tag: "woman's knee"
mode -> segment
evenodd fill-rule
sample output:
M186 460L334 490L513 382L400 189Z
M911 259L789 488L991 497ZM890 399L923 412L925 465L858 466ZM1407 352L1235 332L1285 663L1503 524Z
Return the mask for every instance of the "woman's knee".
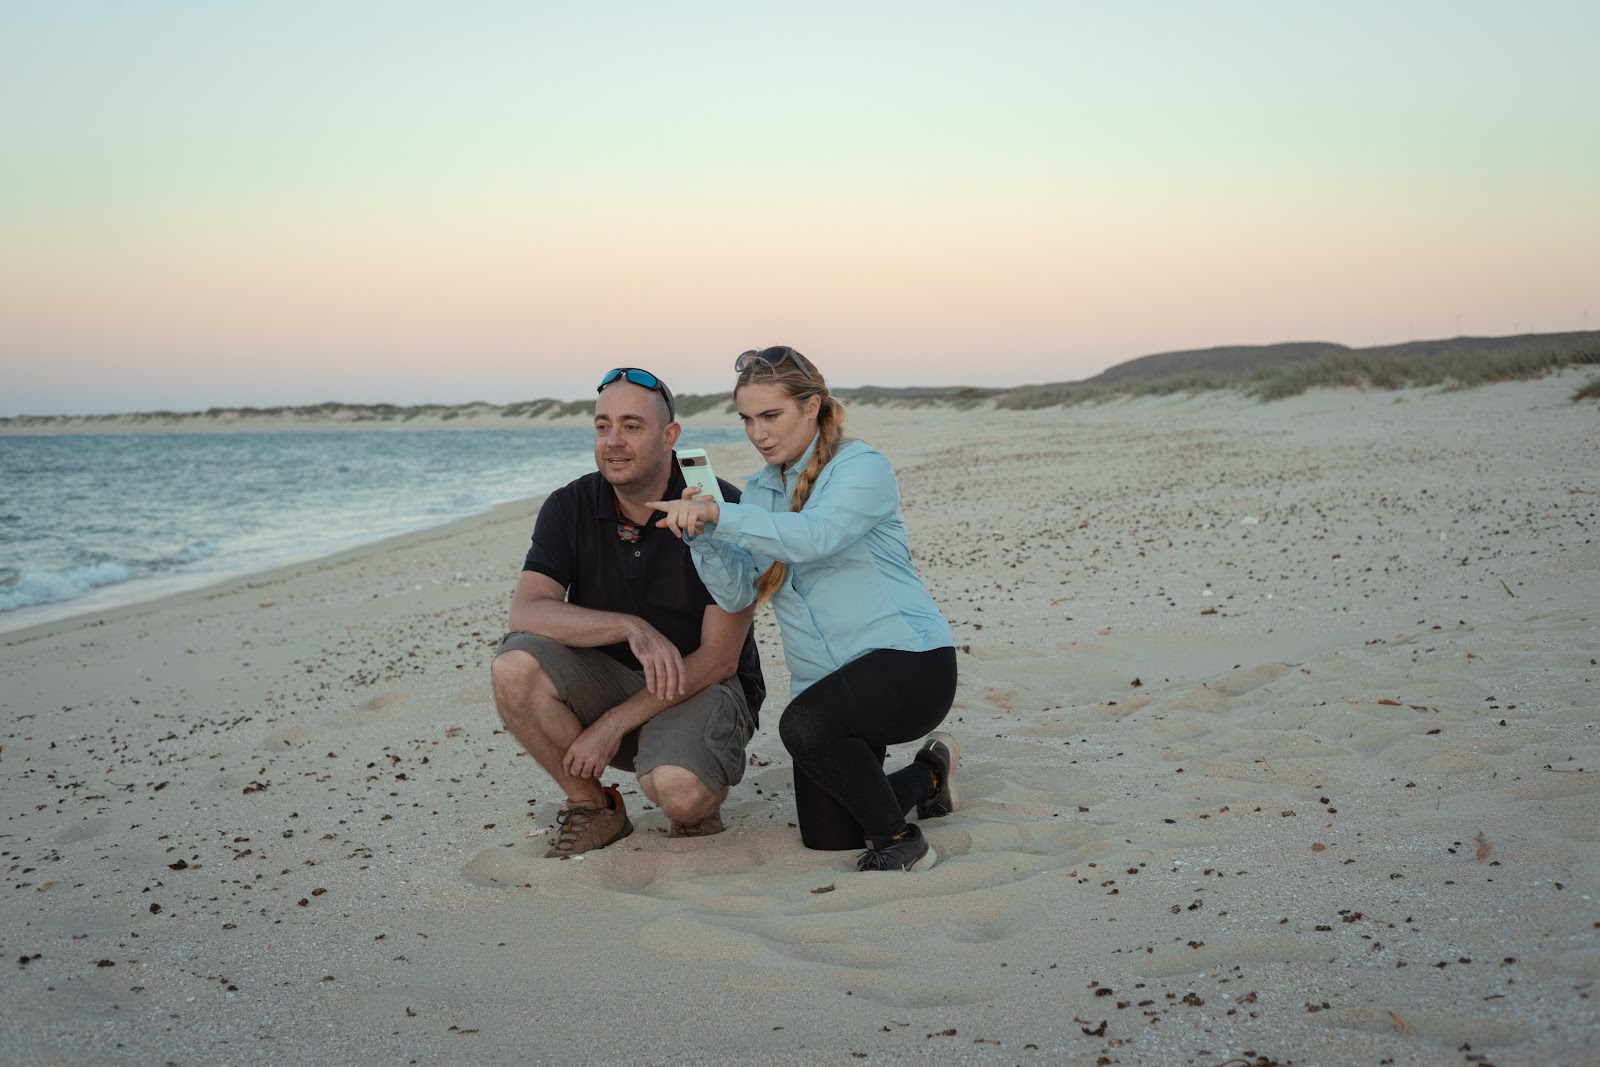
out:
M813 706L796 701L791 703L782 713L779 723L779 735L786 749L792 754L816 750L820 746L837 740L844 735L832 726Z

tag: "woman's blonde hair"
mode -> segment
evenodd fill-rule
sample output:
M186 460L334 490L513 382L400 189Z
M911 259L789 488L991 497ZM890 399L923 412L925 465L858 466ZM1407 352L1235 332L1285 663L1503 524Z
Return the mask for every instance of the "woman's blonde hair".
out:
M805 468L799 472L791 500L791 511L798 512L803 508L821 472L834 457L846 439L843 434L846 412L842 403L832 395L822 375L809 360L793 348L779 346L745 353L738 362L739 370L734 392L749 384L777 385L789 399L803 405L813 396L820 397L816 446ZM768 601L782 584L787 569L783 561L776 561L756 579L755 586L760 604Z

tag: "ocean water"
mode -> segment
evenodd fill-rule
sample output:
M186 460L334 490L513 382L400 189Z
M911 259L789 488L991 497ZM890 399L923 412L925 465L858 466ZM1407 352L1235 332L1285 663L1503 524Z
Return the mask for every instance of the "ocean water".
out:
M200 586L450 521L511 500L542 494L594 468L591 430L549 427L524 429L307 431L0 436L0 632ZM744 439L738 428L687 431L680 443L693 447Z

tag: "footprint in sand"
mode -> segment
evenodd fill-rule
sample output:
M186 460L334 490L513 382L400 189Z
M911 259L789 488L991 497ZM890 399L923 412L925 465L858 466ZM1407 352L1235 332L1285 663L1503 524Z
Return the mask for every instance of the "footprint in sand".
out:
M402 691L389 691L375 696L357 705L345 712L329 723L332 727L341 729L361 726L375 721L382 716L378 714L406 701L409 697L409 693Z
M648 847L616 856L605 876L604 887L610 891L667 900L677 900L719 895L729 889L727 879L737 880L762 869L768 858L758 842L725 837L720 840L694 839L671 839L652 834Z
M556 877L582 880L595 891L665 900L681 900L727 893L728 881L761 869L770 859L758 842L723 839L670 839L639 824L632 835L603 850L566 860L545 858L552 839L546 835L482 849L462 867L461 876L467 883L486 888L514 888Z
M1254 666L1237 669L1207 681L1207 685L1209 689L1225 697L1238 697L1266 685L1292 669L1291 665L1279 663L1267 663Z
M469 884L483 888L512 889L539 880L541 864L562 862L557 860L544 860L544 854L549 846L546 839L528 839L508 848L498 845L480 850L462 869L462 877Z
M494 701L492 689L488 681L484 680L466 685L455 691L450 697L448 702L455 706L486 706L492 708Z
M1014 689L999 690L993 689L986 689L983 695L983 699L993 706L1001 710L1014 710L1017 693Z
M654 951L680 958L734 960L749 965L748 986L771 990L825 987L890 1007L911 1008L976 1003L994 999L992 986L938 977L964 975L972 947L1032 937L1040 925L1036 905L981 892L1018 876L1008 863L1004 878L978 864L938 869L928 874L926 889L918 893L915 919L907 917L903 891L886 879L841 874L828 894L797 897L793 878L768 887L770 907L763 913L721 914L703 910L661 918L641 931L641 944ZM807 909L799 914L777 912L777 905ZM950 845L948 833L939 849Z
M1311 1020L1325 1026L1391 1036L1398 1031L1412 1037L1447 1043L1452 1049L1505 1047L1525 1041L1528 1035L1524 1028L1494 1019L1435 1015L1407 1008L1398 1013L1385 1009L1357 1009L1333 1013L1323 1013L1326 1017Z
M1597 777L1594 773L1572 774L1551 772L1507 787L1505 791L1516 801L1545 801L1600 795L1600 783L1593 781Z
M993 989L975 983L937 980L936 974L960 973L959 968L928 967L926 954L906 952L903 948L850 944L847 940L788 945L770 943L761 937L686 920L681 916L651 924L641 931L640 945L665 954L700 960L737 961L750 969L742 981L746 988L772 994L789 990L814 992L819 985L888 1007L905 1009L979 1003L993 999Z
M371 698L362 705L366 709L374 711L381 711L405 701L409 696L408 692L392 691Z
M59 834L55 839L57 845L68 845L97 838L111 831L115 823L107 818L88 818Z
M296 748L318 741L325 736L325 730L313 727L302 727L282 731L267 738L260 746L263 751L276 752Z
M1268 965L1293 962L1306 962L1327 959L1327 946L1291 937L1257 937L1202 945L1198 949L1181 944L1154 949L1154 953L1143 957L1138 964L1138 974L1145 978L1167 978L1243 965Z
M803 963L817 963L831 967L868 970L895 967L909 960L907 946L889 947L865 943L851 924L837 915L728 918L694 915L696 933L692 940L697 946L714 945L713 951L753 959L765 954ZM645 932L656 947L679 955L683 947L684 931L672 929L672 920L664 920Z

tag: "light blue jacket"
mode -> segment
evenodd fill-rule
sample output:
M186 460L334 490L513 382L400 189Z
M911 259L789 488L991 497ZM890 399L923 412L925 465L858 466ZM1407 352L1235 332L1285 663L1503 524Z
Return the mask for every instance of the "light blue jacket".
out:
M861 441L847 441L819 475L801 512L789 511L793 486L816 446L816 438L788 472L770 463L748 479L740 504L721 504L719 521L691 540L691 554L698 573L719 605L730 612L744 609L756 599L754 583L775 559L787 563L786 578L771 600L779 623L793 696L857 658L876 649L927 651L953 645L951 629L915 572L900 508L898 484L885 455Z

